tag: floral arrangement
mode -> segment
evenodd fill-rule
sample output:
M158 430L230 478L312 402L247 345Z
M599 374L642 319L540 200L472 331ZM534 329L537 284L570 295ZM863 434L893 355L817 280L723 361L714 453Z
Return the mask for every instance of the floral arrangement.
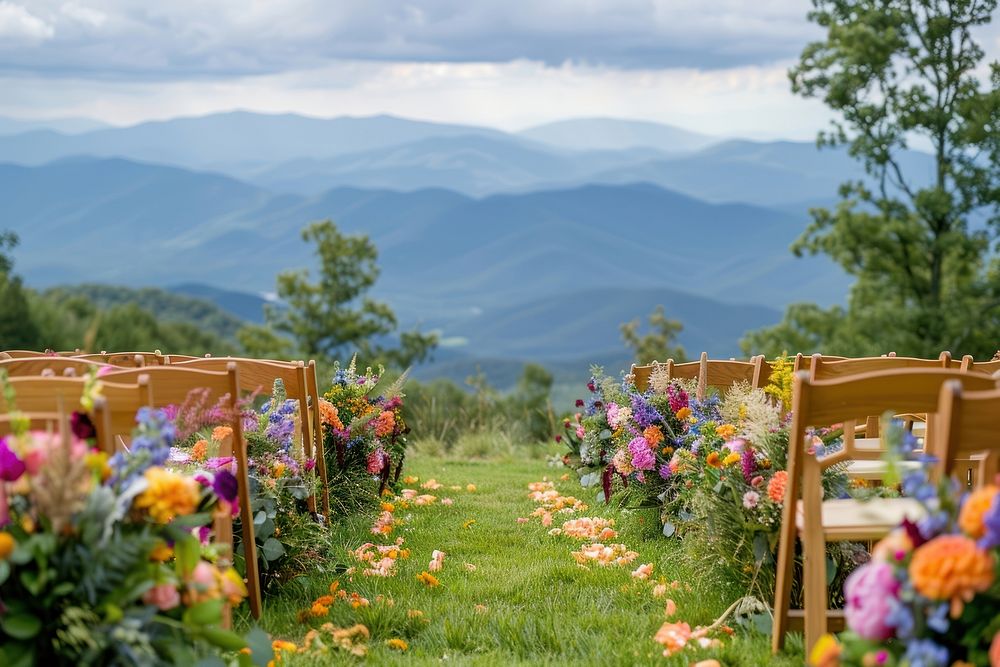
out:
M926 470L917 470L903 479L904 493L920 501L927 514L917 523L907 521L875 546L871 561L857 569L847 580L844 588L847 629L838 639L827 635L811 651L811 664L824 666L857 665L944 667L955 665L1000 665L1000 484L991 484L970 493L963 493L955 479L932 483ZM887 433L899 452L908 453L912 445L898 426Z
M247 444L249 488L258 562L263 591L267 591L276 584L322 566L332 540L320 516L310 512L307 499L315 495L318 483L314 470L316 460L306 459L300 433L299 401L288 399L282 380L274 381L271 395L261 402L256 395L242 402L241 423ZM233 417L215 406L209 406L200 390L194 390L183 405L175 410L175 423L179 431L187 434L184 447L175 447L171 453L172 463L185 468L202 465L212 469L229 469L233 464L233 457L219 457L224 445L232 446L233 430L221 421L231 422ZM242 566L242 531L237 527L234 531L238 564Z
M710 554L764 599L769 599L773 582L773 569L787 476L785 469L789 438L786 404L790 402L791 366L779 360L768 387L760 390L738 382L722 395L710 394L702 400L696 399L691 382L668 379L665 368L653 370L647 391L640 392L628 379L617 381L596 368L588 385L589 399L576 401L582 413L564 421L565 432L557 439L570 449L563 460L578 471L583 487L601 486L599 498L606 501L616 497L636 508L658 508L664 535L684 534L697 542L700 555ZM863 556L860 546L836 543L830 547L838 575L841 579ZM834 467L824 472L826 497L842 497L851 489L842 467ZM840 431L816 432L810 451L819 456L839 446Z
M409 431L402 413L404 395L401 390L406 378L405 374L379 394L373 393L383 380L384 368L375 371L368 367L362 375L358 373L355 360L345 369L336 367L332 385L320 402L320 408L327 468L330 472L331 502L340 513L347 514L373 504L387 489L396 487L403 468Z
M144 409L139 412L130 452L109 457L92 449L93 428L84 415L76 415L57 433L30 431L18 426L12 435L0 440L0 664L192 664L202 658L244 648L248 644L241 636L221 628L226 606L238 604L247 593L241 578L228 564L228 546L207 543L213 515L229 513L236 496L236 480L226 469L186 474L165 468L176 433L163 411ZM269 656L261 652L239 658L241 663L265 664Z

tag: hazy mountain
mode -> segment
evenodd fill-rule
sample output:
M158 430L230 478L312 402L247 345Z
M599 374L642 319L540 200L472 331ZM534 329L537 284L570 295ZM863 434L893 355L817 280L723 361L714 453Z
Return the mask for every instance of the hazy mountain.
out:
M0 116L0 135L12 135L37 130L50 130L66 134L75 134L107 128L108 124L89 118L65 118L34 120L6 117Z
M262 296L233 290L224 289L201 283L187 283L168 287L167 291L174 294L210 302L226 313L246 322L257 323L264 323L264 307L269 301Z
M567 183L584 182L595 174L663 157L661 152L644 149L578 152L565 151L510 137L465 135L449 137L432 137L409 143L325 159L301 158L247 174L247 180L275 190L303 194L317 194L336 186L349 186L407 191L429 188L445 188L472 195L538 189L539 184L548 182Z
M129 127L104 129L70 136L47 130L42 130L0 138L0 161L34 165L73 155L112 156L198 168L211 168L222 171L248 170L304 157L321 158L415 141L426 137L478 134L486 136L505 136L502 132L478 127L441 124L403 119L385 115L365 117L314 118L291 114L271 115L248 112L229 112L197 117L148 122Z
M195 282L246 292L272 291L277 271L312 265L311 249L300 240L299 230L311 221L332 217L345 231L369 234L379 249L382 275L377 289L407 318L443 326L474 312L554 294L603 287L663 287L738 302L780 305L796 300L836 301L843 297L847 279L825 259L795 260L786 249L805 224L803 217L761 207L738 204L711 204L650 185L596 185L475 199L448 190L394 191L337 188L316 197L277 194L227 177L117 159L75 159L38 167L0 166L0 220L22 236L17 265L34 285L47 285L77 281L161 285Z
M722 139L655 122L605 118L580 118L553 122L533 127L519 132L520 136L561 148L572 150L613 150L635 148L646 148L675 153L701 149Z

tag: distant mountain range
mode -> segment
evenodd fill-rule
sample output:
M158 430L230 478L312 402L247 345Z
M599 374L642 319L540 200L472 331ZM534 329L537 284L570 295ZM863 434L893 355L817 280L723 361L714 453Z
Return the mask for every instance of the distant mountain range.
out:
M432 123L388 116L325 118L233 112L68 134L46 128L0 137L0 162L34 166L73 156L115 157L218 172L277 192L317 195L339 185L407 191L438 187L474 196L579 186L585 184L646 182L712 202L744 202L773 207L795 204L802 208L833 196L843 180L863 178L863 170L840 149L820 152L812 143L723 140L656 123L607 119L579 119L547 124L512 134L481 127ZM931 176L931 162L928 155L915 152L906 155L906 165Z
M787 248L806 226L808 206L831 201L840 182L864 176L843 151L819 151L810 143L749 141L705 136L661 124L605 119L579 119L547 124L517 133L380 116L327 119L236 112L118 127L88 128L80 119L40 122L30 128L0 117L0 229L13 229L21 236L16 269L36 288L81 283L159 287L217 304L240 321L258 321L278 271L313 266L314 259L299 233L308 222L332 218L345 232L369 234L379 250L382 273L373 295L389 301L406 327L416 324L442 333L436 372L460 376L487 362L506 377L524 360L539 359L566 369L594 361L623 362L619 325L662 305L686 326L680 340L690 351L730 357L744 331L778 321L782 307L793 301L839 302L847 292L849 277L825 258L794 259ZM930 157L916 152L905 155L907 169L926 170Z

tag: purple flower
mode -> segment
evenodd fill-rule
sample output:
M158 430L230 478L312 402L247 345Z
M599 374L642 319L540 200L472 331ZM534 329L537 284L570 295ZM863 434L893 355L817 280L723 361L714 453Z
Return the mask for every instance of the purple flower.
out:
M638 470L652 470L655 466L655 457L652 452L647 441L644 437L637 437L629 443L628 448L632 456L632 466Z
M657 421L663 421L663 417L642 395L634 394L631 398L631 403L633 414L633 419L643 430Z
M950 662L948 649L928 639L915 639L907 645L907 649L904 658L911 667L947 667Z
M672 474L670 468L668 464L663 464L659 467L658 472L661 478L665 480L670 478L671 474Z
M997 493L994 497L990 508L984 513L982 517L984 533L978 543L979 548L986 550L1000 546L1000 493Z
M226 469L216 471L212 487L214 491L219 498L232 504L236 499L238 494L238 484L237 480L233 474Z
M757 467L755 454L752 448L747 445L743 450L741 456L741 466L743 475L746 482L750 484L754 478Z
M9 447L7 438L0 439L0 480L10 482L16 481L23 475L26 469L25 465Z

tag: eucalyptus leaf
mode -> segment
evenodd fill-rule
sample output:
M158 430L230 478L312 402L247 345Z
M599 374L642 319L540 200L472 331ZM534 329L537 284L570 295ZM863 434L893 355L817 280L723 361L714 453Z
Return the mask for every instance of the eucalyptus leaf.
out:
M668 521L664 523L662 531L663 535L668 538L674 535L676 531L676 528L674 524Z
M281 542L274 538L268 538L260 547L261 552L268 561L276 560L285 554L285 550Z
M250 649L253 662L257 667L265 667L274 657L274 655L271 638L262 630L256 626L247 633L246 638L248 648Z

